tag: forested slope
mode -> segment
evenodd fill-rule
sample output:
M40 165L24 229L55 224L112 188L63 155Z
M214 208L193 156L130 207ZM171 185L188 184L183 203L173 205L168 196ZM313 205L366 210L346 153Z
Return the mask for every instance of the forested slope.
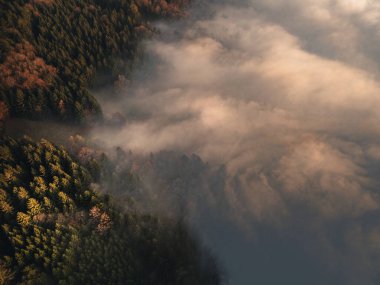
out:
M160 16L183 16L181 7L186 1L118 0L107 1L103 0L18 0L12 1L0 0L0 102L5 103L12 116L40 119L51 117L72 121L93 120L101 115L100 107L88 90L94 81L97 73L110 74L113 78L131 68L140 51L138 47L140 40L152 32L147 21L152 18Z
M114 175L109 159L101 151L97 152L73 140L73 145L67 149L43 139L37 142L27 137L20 139L4 137L3 127L7 117L19 117L35 120L55 119L77 123L94 121L102 116L101 107L88 90L96 85L111 82L131 68L141 52L139 44L142 39L154 33L148 21L163 17L185 17L182 7L188 4L186 0L20 0L12 1L0 0L0 284L94 284L167 285L196 284L203 285L222 284L218 264L181 221L149 215L134 206L133 197L128 197L129 189L123 193L123 198L117 203L99 188L108 185L103 181ZM139 178L135 175L125 175L114 180L118 189L135 185Z
M215 260L202 248L182 223L140 214L131 208L122 212L112 202L109 197L98 194L91 189L92 175L63 149L45 140L36 143L27 138L19 140L7 139L2 140L0 146L0 208L1 234L0 262L0 284L14 284L163 284L167 285L194 284L204 285L220 284L221 280Z

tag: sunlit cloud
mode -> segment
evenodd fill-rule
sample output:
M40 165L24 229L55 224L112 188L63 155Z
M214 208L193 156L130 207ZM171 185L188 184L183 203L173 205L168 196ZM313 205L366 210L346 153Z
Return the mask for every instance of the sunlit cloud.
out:
M210 6L212 16L196 18L183 26L179 37L174 25L161 24L166 33L177 34L172 40L157 39L147 42L146 49L152 63L141 72L146 75L141 83L137 74L125 97L104 111L112 113L120 110L128 119L123 129L93 133L96 138L113 137L111 146L121 146L142 153L172 150L188 153L196 153L215 166L225 164L227 171L227 182L223 193L228 199L231 214L244 228L250 228L252 224L263 223L287 231L290 236L303 232L306 236L317 227L319 232L310 241L317 250L309 250L321 259L322 263L336 271L344 272L344 284L370 284L378 271L379 237L380 227L367 217L378 214L380 202L377 191L376 163L380 161L380 82L379 78L380 64L380 35L377 30L380 19L380 5L372 1L341 0L337 1L280 1L249 0L243 1L225 1ZM345 245L344 250L335 247L330 231L331 223L356 226L354 231L345 226L339 236L339 242ZM305 214L307 222L299 223L299 214Z

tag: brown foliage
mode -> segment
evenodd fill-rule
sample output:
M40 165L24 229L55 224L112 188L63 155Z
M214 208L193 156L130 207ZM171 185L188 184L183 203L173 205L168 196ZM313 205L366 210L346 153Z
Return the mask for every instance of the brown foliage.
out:
M71 214L53 213L40 213L32 217L33 222L37 224L55 224L55 223L68 225L73 226L77 226L82 225L85 221L85 213L82 211L78 211L76 212Z
M7 105L2 101L0 101L0 122L4 121L8 116L9 115L9 111Z
M77 154L78 157L81 162L84 163L92 160L93 159L99 159L101 154L97 150L84 146L80 148Z
M89 212L89 216L93 219L96 220L100 218L101 214L100 208L96 206L95 206L91 208Z
M0 79L0 84L7 88L12 88L14 87L22 89L45 88L50 84L57 72L55 67L46 64L43 59L36 56L34 47L29 42L25 41L16 45L15 49L8 53L4 61L0 66L0 73L2 76Z
M106 232L111 228L111 224L112 224L111 220L108 214L106 213L102 213L102 216L101 214L99 222L97 226L97 231L102 234Z
M106 232L110 229L112 224L111 220L109 216L106 212L101 212L100 208L96 206L95 206L90 209L89 215L91 219L95 224L96 226L96 230L101 234L105 233Z
M164 9L165 12L166 10L168 15L184 17L185 16L187 16L187 14L183 11L183 7L188 4L188 1L186 0L179 0L173 1L170 3L165 3L167 1L163 0L160 0L161 5L167 6ZM163 1L164 3L162 3Z
M10 269L5 266L5 264L0 261L0 285L4 285L11 284L10 282L11 282L14 276L14 274Z
M162 15L174 17L184 17L188 15L183 11L184 6L188 5L190 1L186 0L176 0L172 1L166 0L139 0L138 3L140 7L142 7L152 13L158 15L162 14Z

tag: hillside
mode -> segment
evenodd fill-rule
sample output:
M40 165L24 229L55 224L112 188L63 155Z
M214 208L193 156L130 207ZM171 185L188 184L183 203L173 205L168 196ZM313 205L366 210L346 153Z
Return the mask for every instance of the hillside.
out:
M154 32L149 23L149 19L160 17L176 17L185 15L181 9L186 1L118 0L109 1L99 0L86 0L82 1L68 0L18 0L14 1L0 0L0 104L6 105L11 116L38 119L52 118L69 121L90 121L98 119L101 115L101 108L93 96L89 93L88 88L99 82L108 83L116 79L118 75L130 70L139 57L139 42Z
M0 284L101 284L167 285L196 284L203 285L221 284L222 280L218 264L182 221L141 211L133 201L130 190L123 191L123 200L105 194L108 181L113 174L111 162L101 149L94 151L83 142L81 136L69 137L71 132L84 132L86 124L103 118L101 108L89 90L112 83L122 74L127 74L138 63L142 50L140 46L141 40L156 33L149 22L164 17L168 19L187 16L182 7L189 5L187 0L83 0L18 0L14 1L0 0ZM114 178L118 190L136 184L139 179L137 174ZM23 135L27 131L34 137L48 137L67 146L59 146L45 139L37 141ZM9 117L13 119L6 130L13 136L5 136L4 127ZM74 124L61 126L62 121Z
M166 284L174 284L221 284L221 278L216 262L199 244L189 231L182 223L166 219L158 219L152 216L139 214L131 205L128 210L122 211L113 203L111 198L95 192L91 188L92 174L63 149L45 140L36 143L28 138L17 140L7 138L0 142L0 219L1 223L0 274L1 284Z

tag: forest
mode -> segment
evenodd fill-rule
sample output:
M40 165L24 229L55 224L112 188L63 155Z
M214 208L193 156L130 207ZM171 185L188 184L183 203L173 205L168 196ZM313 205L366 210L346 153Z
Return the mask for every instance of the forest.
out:
M29 137L18 140L5 138L0 145L1 172L0 183L1 253L2 258L0 276L3 284L8 284L7 279L20 284L204 284L219 284L220 280L217 262L198 242L182 222L138 213L131 202L123 212L110 196L96 193L90 186L94 178L92 173L69 155L62 147L58 147L45 140L35 143Z
M95 150L78 136L73 138L71 147L44 139L36 140L18 133L18 138L7 137L4 132L10 119L21 118L28 120L53 121L74 125L89 125L96 121L102 121L101 107L89 90L114 82L120 74L126 74L136 66L143 51L140 46L143 39L153 36L156 31L151 22L163 18L169 20L186 16L187 1L143 0L139 1L127 0L18 0L14 1L0 0L0 232L0 284L131 284L140 285L222 284L222 275L218 262L181 219L153 215L140 210L129 195L139 184L139 177L128 169L116 177L111 158L101 149ZM122 204L116 197L93 185L107 186L103 181L113 181L117 189L124 188Z
M185 15L181 8L187 3L183 1L147 0L138 1L128 0L86 0L82 1L70 0L20 0L14 1L0 0L0 7L0 97L0 104L5 104L11 116L38 119L54 118L66 121L86 122L100 119L102 109L88 90L96 82L110 82L133 67L141 52L139 41L155 32L149 22L158 17L179 17Z

